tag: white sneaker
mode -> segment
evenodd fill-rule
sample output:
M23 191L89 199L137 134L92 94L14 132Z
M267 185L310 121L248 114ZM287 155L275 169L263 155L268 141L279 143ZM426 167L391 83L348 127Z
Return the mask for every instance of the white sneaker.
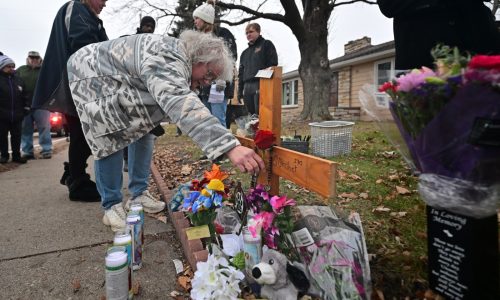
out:
M121 203L120 203L113 205L110 209L106 210L105 210L103 218L103 223L108 226L111 226L112 231L116 232L119 231L125 231L126 227L126 213Z
M145 212L150 213L157 213L161 211L165 208L165 202L155 199L147 190L142 193L143 194L138 196L134 199L130 199L126 202L125 207L128 211L130 209L130 205L134 203L138 203L142 205Z

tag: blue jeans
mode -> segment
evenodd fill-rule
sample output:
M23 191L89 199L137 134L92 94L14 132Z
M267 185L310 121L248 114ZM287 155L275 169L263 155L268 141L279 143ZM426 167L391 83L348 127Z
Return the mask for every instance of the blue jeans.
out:
M226 127L226 117L227 103L228 99L224 97L224 101L221 103L209 103L210 105L210 110L213 116L217 117L217 118L224 127Z
M120 150L104 158L95 161L94 165L96 182L98 191L101 197L101 201L102 207L106 210L117 204L122 202L122 194L121 190L123 183L123 150ZM128 189L133 199L141 194L147 189L149 180L150 170L154 144L154 134L148 134L128 146L128 174L129 176Z
M52 143L50 129L50 111L38 109L31 112L26 116L24 117L22 127L21 148L24 155L34 155L33 144L34 122L36 122L37 129L39 133L39 143L41 147L41 153L44 154L46 153L51 154L52 152Z

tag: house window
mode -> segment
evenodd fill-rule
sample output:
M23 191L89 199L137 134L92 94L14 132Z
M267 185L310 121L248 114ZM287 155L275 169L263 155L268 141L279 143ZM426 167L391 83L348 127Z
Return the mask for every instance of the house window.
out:
M389 96L385 93L378 92L378 87L384 83L393 79L395 75L394 64L394 60L387 60L383 61L375 62L375 95L376 105L380 107L388 107Z
M329 103L329 107L337 107L338 105L338 72L333 72L331 78L330 96Z
M293 81L288 81L283 83L282 86L282 106L297 106L298 104L298 80L291 80Z

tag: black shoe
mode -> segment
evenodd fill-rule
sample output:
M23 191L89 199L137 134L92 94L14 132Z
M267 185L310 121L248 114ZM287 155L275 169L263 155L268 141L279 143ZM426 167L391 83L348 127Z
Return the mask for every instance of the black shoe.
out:
M15 157L13 157L12 160L13 162L17 162L18 163L23 164L27 163L27 159L23 157L17 156Z
M68 185L67 182L67 180L70 176L69 168L69 164L68 162L64 162L64 171L62 176L60 180L60 184L64 185Z
M0 157L0 163L4 164L8 162L9 158L10 157Z
M28 160L32 160L36 159L34 155L26 155L26 154L22 156L24 158Z
M69 176L66 181L68 184L69 193L69 197L71 201L93 202L97 202L101 201L100 196L97 190L96 183L90 180L90 176L87 174L74 180Z

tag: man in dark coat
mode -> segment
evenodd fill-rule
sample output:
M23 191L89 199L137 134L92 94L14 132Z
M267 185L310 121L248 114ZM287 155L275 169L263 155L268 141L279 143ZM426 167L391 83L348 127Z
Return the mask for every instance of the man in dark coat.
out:
M500 53L500 34L494 22L494 18L490 10L484 5L482 0L378 0L377 2L382 13L389 18L394 18L393 23L394 36L396 51L396 69L401 70L416 68L423 66L433 67L433 59L430 53L431 49L440 43L450 46L455 46L464 51L485 54Z
M73 103L67 80L66 64L69 57L80 48L89 44L108 40L103 24L98 15L104 7L106 0L76 0L68 2L62 6L55 17L44 60L35 91L32 105L34 109L42 108L65 113L70 135L70 143L68 153L69 163L65 163L65 170L60 182L68 186L70 199L81 201L101 201L95 184L85 170L87 166L86 162L91 153L90 149L86 142L82 131L80 122Z
M12 162L25 163L27 160L21 156L20 151L22 122L24 116L27 111L27 98L25 86L22 80L15 75L15 64L12 59L5 55L0 55L0 163L7 163L9 159L8 144L8 135L10 131L10 137L12 153Z
M260 83L259 78L255 77L258 71L273 66L277 66L278 62L277 52L273 43L269 40L264 39L261 35L261 29L259 24L255 23L251 23L246 26L245 32L247 37L249 47L242 52L240 59L238 89L238 99L243 99L246 106L250 114L259 114L259 93Z
M52 144L51 135L50 112L43 109L32 109L24 118L22 128L22 132L21 145L24 159L35 159L33 143L33 136L35 125L38 132L38 141L41 148L40 157L44 159L50 159L52 156ZM39 75L42 62L42 59L40 55L37 51L29 51L28 56L26 60L26 64L18 68L16 73L24 82L26 86L26 92L28 96L28 105L30 108L36 83Z

